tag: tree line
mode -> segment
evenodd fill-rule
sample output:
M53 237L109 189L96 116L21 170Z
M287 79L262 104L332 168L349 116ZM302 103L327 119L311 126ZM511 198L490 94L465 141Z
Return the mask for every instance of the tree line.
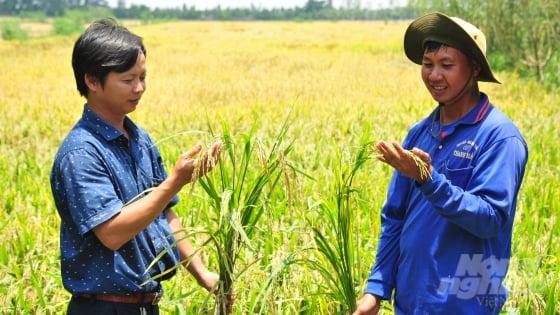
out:
M183 20L318 20L396 20L413 18L413 14L408 7L374 8L361 8L358 1L355 5L350 5L346 8L334 8L331 0L308 0L302 7L284 8L275 8L269 9L252 6L248 8L222 8L218 6L214 8L201 10L193 6L181 5L175 8L153 8L143 5L126 5L126 0L118 0L116 8L111 8L106 0L0 0L0 15L9 16L17 16L31 12L43 14L47 17L57 17L64 16L67 10L106 10L111 12L113 16L120 19Z

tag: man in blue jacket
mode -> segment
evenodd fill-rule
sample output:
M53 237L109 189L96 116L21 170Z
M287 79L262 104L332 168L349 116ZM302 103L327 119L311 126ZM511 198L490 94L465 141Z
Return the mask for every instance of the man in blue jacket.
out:
M478 81L499 83L493 74L486 58L486 42L484 34L473 25L461 19L438 13L432 13L421 17L411 23L405 32L404 45L406 56L415 63L421 65L421 76L426 87L438 106L429 116L412 127L403 143L381 141L376 146L379 151L377 158L395 169L389 188L387 200L381 211L381 230L376 261L367 282L364 295L359 301L355 314L378 314L380 300L393 299L396 314L498 314L507 299L507 291L502 283L509 265L513 224L518 194L523 178L528 156L527 145L519 131L509 118L491 103L487 95L479 91ZM425 167L417 163L422 160Z

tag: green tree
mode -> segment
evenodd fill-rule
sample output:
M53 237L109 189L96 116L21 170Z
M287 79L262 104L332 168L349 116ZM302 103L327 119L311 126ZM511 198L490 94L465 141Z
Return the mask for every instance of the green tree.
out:
M19 21L11 20L4 21L0 21L0 38L7 40L24 40L29 38L28 32L21 28Z
M453 16L458 16L473 23L484 31L487 36L489 55L496 54L501 56L507 66L534 75L541 83L547 71L546 67L553 58L560 45L557 39L560 34L560 8L555 1L545 0L472 0L468 1L458 0L410 0L409 4L414 8L417 14L421 14L434 11L440 11Z
M494 35L489 41L501 50L508 53L511 63L515 65L519 62L524 65L536 76L539 81L543 81L545 69L559 45L557 40L559 33L559 15L558 5L551 1L543 0L510 0L508 1L494 1L488 4L494 6L488 9L496 12L485 18L487 29Z
M64 0L45 0L43 9L46 15L49 16L60 16L64 15L65 4Z
M304 10L307 12L311 12L320 11L326 8L327 8L328 4L323 1L313 0L308 0L304 7Z

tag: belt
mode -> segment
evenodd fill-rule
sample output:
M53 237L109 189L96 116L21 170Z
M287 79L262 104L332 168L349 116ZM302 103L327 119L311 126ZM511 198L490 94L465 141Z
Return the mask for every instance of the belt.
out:
M120 303L133 304L148 304L157 305L161 299L163 295L163 290L160 290L156 292L146 292L136 293L128 295L121 295L99 294L74 294L73 297L80 298L95 300L100 301Z

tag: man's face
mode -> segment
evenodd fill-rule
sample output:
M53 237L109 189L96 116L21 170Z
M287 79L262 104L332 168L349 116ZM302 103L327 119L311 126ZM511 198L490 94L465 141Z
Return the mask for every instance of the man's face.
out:
M442 46L435 51L425 52L421 69L421 75L425 85L432 96L437 102L447 104L447 101L456 100L458 95L462 94L474 86L473 82L477 82L473 79L478 75L479 67L475 67L461 51L452 47Z
M107 76L103 88L100 83L96 82L90 92L88 102L93 104L104 113L113 116L123 116L134 111L139 103L142 96L146 89L146 59L144 54L140 53L134 66L125 72L119 73L112 71Z

